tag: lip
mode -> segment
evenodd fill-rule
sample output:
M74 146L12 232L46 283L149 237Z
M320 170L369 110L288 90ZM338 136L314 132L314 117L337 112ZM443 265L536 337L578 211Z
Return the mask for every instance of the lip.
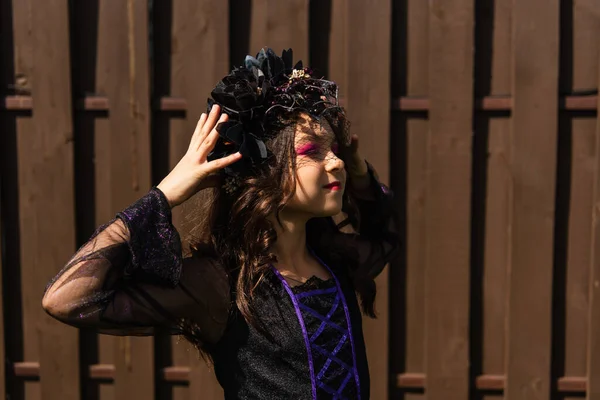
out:
M334 190L340 190L342 186L340 181L335 181L323 186L324 188Z

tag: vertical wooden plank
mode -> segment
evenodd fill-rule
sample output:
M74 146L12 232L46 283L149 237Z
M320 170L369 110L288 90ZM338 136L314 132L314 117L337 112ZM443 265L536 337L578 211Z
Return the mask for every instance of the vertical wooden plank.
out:
M559 156L571 162L570 177L565 177L565 187L569 182L571 186L562 188L570 194L568 204L568 236L566 254L566 270L562 273L567 277L562 284L564 289L565 315L560 325L564 331L564 342L561 346L564 353L564 376L585 376L587 369L587 337L589 330L589 286L592 245L592 226L590 222L590 212L593 208L594 196L594 180L596 152L595 146L596 134L596 119L589 115L571 114L563 116L565 130L559 133L566 141L570 141L570 146L564 146L571 154L564 154L559 149ZM568 92L598 87L598 58L600 54L600 42L594 39L600 37L600 17L578 2L568 3L573 9L561 12L571 21L562 24L564 57L572 55L572 59L562 59L563 64L572 64L570 68L563 67L562 86L561 92ZM596 3L595 8L600 11L600 4Z
M346 107L352 124L352 131L360 137L361 154L372 162L383 182L389 183L389 132L390 114L389 110L390 88L390 53L391 31L390 21L391 4L390 0L351 0L346 3L347 19L346 23L347 41L346 57L348 80L348 85L344 91L348 94ZM378 290L376 305L378 319L362 319L371 379L371 399L388 399L389 373L388 362L389 336L388 332L389 324L389 296L388 279L389 273L386 268L376 281Z
M206 110L206 100L216 83L229 72L228 39L228 30L229 11L227 2L189 0L173 2L173 13L171 63L171 96L187 99L187 109L185 118L170 120L170 149L169 162L172 169L185 153L200 114ZM200 357L196 350L188 343L178 338L173 338L173 365L189 365L191 369L189 391L179 388L175 389L175 399L223 399L223 392L212 371ZM182 225L182 217L181 210L175 210L174 221L181 235L185 237L187 233ZM239 65L244 64L242 60L230 60L234 64Z
M22 165L20 157L27 140L33 136L34 120L29 115L5 119L8 128L4 133L2 140L6 147L3 151L10 151L12 155L2 158L3 167L2 188L3 205L8 212L4 213L5 233L5 260L8 273L4 275L3 295L12 302L12 307L5 309L5 322L12 327L4 332L5 341L11 345L5 348L7 360L11 362L23 361L25 357L24 311L23 296L21 292L23 271L22 270L23 260L21 256L25 234L20 229L23 210L21 204L22 192L20 188L23 180L21 171ZM30 25L31 17L27 10L31 8L31 0L2 2L3 42L3 49L8 53L3 60L8 65L3 65L6 84L16 83L18 89L30 94L33 74L33 55ZM15 380L7 380L7 397L25 397L26 393L33 399L39 399L39 382L27 383ZM33 340L37 349L37 340Z
M598 104L596 118L595 166L594 177L594 200L592 206L592 237L591 244L590 285L589 283L590 297L588 336L587 341L588 345L587 372L587 400L600 400L600 380L596 378L600 375L600 100ZM599 64L597 77L598 87L600 87L600 54L599 56Z
M472 94L474 1L469 0L430 0L429 39L429 72L430 98L427 195L426 318L426 391L428 399L467 399L469 394L468 369L469 332L470 236L470 195L473 99Z
M553 243L557 133L557 94L559 35L559 2L555 0L549 1L532 0L527 2L513 2L513 106L511 139L512 149L513 198L509 311L509 330L507 356L507 377L506 400L522 400L548 399L550 395L550 377L553 253Z
M77 246L86 242L97 227L113 218L114 212L110 194L110 132L108 112L91 112L75 106L74 113L75 172L75 198L77 233ZM75 101L81 104L86 94L97 94L105 97L107 92L98 92L105 87L98 88L98 69L104 68L104 54L99 50L100 40L104 30L102 26L104 21L100 16L100 1L72 2L70 6L71 20L71 44L72 82ZM98 385L84 372L89 370L90 365L99 364L115 365L112 350L114 341L112 337L95 333L92 329L80 330L80 359L82 375L82 397L91 400L106 399L114 399L115 384Z
M6 339L11 336L5 335L5 323L4 300L7 296L7 292L3 290L5 282L4 276L8 275L7 263L7 253L5 249L8 245L4 235L6 234L5 222L2 215L4 208L6 204L3 200L3 190L6 190L6 185L7 177L6 173L9 156L9 152L7 135L14 135L14 131L7 120L8 116L0 110L0 130L2 133L0 136L0 360L8 360L7 354L5 350ZM8 2L4 2L0 4L0 39L0 51L3 55L3 59L0 62L0 85L4 86L15 79L10 75L14 68L13 62L14 54L13 41L14 36L12 24L12 5ZM0 400L5 400L7 394L5 361L0 364Z
M425 113L410 113L397 111L392 113L391 150L390 178L399 203L404 196L404 215L406 219L405 230L405 269L400 265L392 265L390 272L390 284L393 289L390 293L390 317L391 335L390 340L392 376L403 373L425 373L425 310L424 306L425 294L425 287L426 221L425 205L426 201L427 138L428 122ZM428 65L429 49L428 31L429 21L429 3L417 0L392 2L392 70L391 74L392 98L396 99L401 96L418 97L427 97L429 89L429 69L422 67ZM420 393L405 392L401 388L391 398L401 398L405 400L416 400L425 397Z
M108 119L97 120L95 125L96 161L96 197L98 224L108 220L121 210L143 195L150 188L149 141L149 120L150 116L148 83L147 22L147 1L104 1L98 3L98 28L96 82L96 92L106 96L109 102ZM114 390L102 390L102 398L126 399L138 397L152 399L154 395L153 347L151 338L113 337L100 336L100 363L114 363L116 369ZM142 387L138 382L146 382Z
M483 258L472 260L473 267L481 271L479 282L474 282L472 286L482 285L476 288L481 294L480 300L473 298L472 310L479 309L480 314L472 316L472 320L480 329L480 346L471 353L473 374L503 375L505 370L506 325L508 290L508 272L510 260L510 238L509 234L512 182L509 163L510 155L510 120L506 114L498 115L481 112L476 119L476 139L483 146L475 146L475 152L482 152L483 165L474 165L474 185L477 185L475 176L483 176L484 203L483 227L479 228L479 217L473 209L476 229L472 234L476 242L483 236ZM512 2L487 1L476 3L477 11L476 52L479 56L477 60L475 93L478 98L489 95L502 95L511 92L511 58ZM496 397L492 395L483 395L491 399Z
M328 78L336 82L340 91L340 95L344 100L347 96L348 82L347 58L349 32L347 30L347 13L346 0L331 0L331 30L329 38L329 49L328 66L329 64Z
M112 167L115 175L111 187L114 197L114 205L121 209L146 193L150 187L150 132L149 127L150 113L149 84L148 23L148 2L144 0L128 0L124 2L114 1L114 5L118 4L126 18L122 23L126 28L126 52L118 54L125 56L126 60L110 60L122 70L114 76L110 85L114 95L110 96L111 112L110 118L111 126L111 145ZM152 338L129 337L120 339L115 349L116 385L116 399L127 400L134 398L154 399L154 388L153 343ZM121 6L121 2L126 4L125 11ZM119 115L114 112L118 107ZM124 174L125 169L130 173Z
M41 296L46 283L74 251L75 235L74 229L72 129L68 8L67 2L58 0L42 1L33 0L29 10L18 9L20 13L26 11L29 18L14 18L28 21L31 30L30 37L33 50L31 76L34 110L32 120L34 125L32 130L19 132L19 178L22 245L21 251L23 283L22 287L25 340L25 361L40 361L40 392L42 400L55 398L58 392L63 399L79 399L79 371L78 364L77 331L51 319L41 308Z
M94 154L95 206L95 227L110 220L119 210L113 200L114 192L113 188L115 178L119 182L112 164L112 153L119 150L111 135L114 119L119 117L119 110L115 109L115 105L124 106L121 97L123 93L116 92L122 88L111 85L112 75L118 70L128 69L126 62L127 52L122 39L113 45L111 36L113 29L115 35L124 39L127 29L124 2L121 8L116 2L102 1L94 4L96 10L88 10L89 24L93 18L97 20L96 58L94 68L94 88L93 92L108 98L110 111L105 118L96 118L93 123L94 134L93 141ZM130 342L130 338L119 338L106 335L97 335L98 349L98 362L102 364L119 366L115 378L123 374L121 345ZM101 400L113 400L117 398L117 392L126 390L127 382L120 382L116 379L112 385L99 385L97 394ZM131 359L131 349L123 349L128 352L127 357ZM117 112L116 116L111 115L113 110ZM117 132L122 133L122 128L117 128ZM86 6L91 8L93 4L89 3ZM127 150L121 151L126 154ZM125 169L124 173L130 172Z
M0 293L0 360L6 360L5 355L5 337L4 332L5 328L4 319L4 293ZM0 288L4 287L2 278L5 272L3 264L4 256L2 243L4 243L3 238L2 207L2 202L0 197ZM6 400L5 368L5 361L0 364L0 400ZM0 157L4 156L1 149L0 152ZM2 171L0 171L0 181L2 178ZM0 144L4 141L0 139ZM0 168L3 166L0 163Z
M407 227L407 237L406 298L406 340L405 344L406 356L405 373L420 373L425 371L425 317L425 279L426 231L427 176L427 148L429 123L426 119L407 116L406 126L407 146L407 201L406 205ZM429 3L417 0L408 0L406 20L408 38L406 59L407 67L406 74L407 80L406 95L416 97L426 97L429 93L429 69L427 68L429 57ZM415 394L407 394L404 399L423 398Z
M250 39L250 54L254 55L264 47L271 47L280 56L283 49L292 48L294 52L294 61L301 60L306 64L308 63L308 42L309 38L308 29L308 17L309 13L308 6L309 0L253 0L252 5L252 17ZM231 60L237 64L244 60Z

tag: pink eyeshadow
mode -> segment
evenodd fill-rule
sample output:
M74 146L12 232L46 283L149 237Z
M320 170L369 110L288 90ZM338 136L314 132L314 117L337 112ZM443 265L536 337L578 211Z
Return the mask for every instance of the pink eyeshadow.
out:
M314 144L311 143L304 145L296 149L296 153L300 155L306 154L311 152L317 149L317 146Z

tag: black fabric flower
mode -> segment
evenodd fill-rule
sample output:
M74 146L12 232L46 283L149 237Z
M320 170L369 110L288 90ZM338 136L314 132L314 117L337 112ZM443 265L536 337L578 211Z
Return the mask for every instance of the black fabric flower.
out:
M337 108L337 85L333 82L312 77L313 70L303 67L301 60L292 66L293 54L292 49L284 50L280 58L269 48L261 50L256 57L246 56L243 66L235 68L217 84L208 100L208 109L217 104L221 106L223 111L229 115L229 121L221 124L217 127L220 137L215 147L208 157L211 161L239 151L243 156L241 160L224 169L225 174L236 177L245 176L270 156L264 142L266 138L265 126L269 117L275 113L302 110L316 117L333 104Z
M220 137L215 147L208 157L209 160L221 158L239 151L242 155L242 159L235 163L225 168L224 172L229 175L242 176L253 169L258 164L267 158L268 154L266 147L262 139L253 133L241 121L230 120L218 126L219 135Z

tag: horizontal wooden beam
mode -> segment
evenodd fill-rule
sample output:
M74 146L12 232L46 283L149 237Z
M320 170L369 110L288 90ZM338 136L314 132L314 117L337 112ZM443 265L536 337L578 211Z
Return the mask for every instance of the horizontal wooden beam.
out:
M397 382L396 386L399 388L412 389L424 389L425 385L425 374L421 373L403 373L397 375Z
M418 389L425 390L426 384L426 376L422 373L403 373L396 376L396 387L403 389ZM559 392L576 393L586 394L587 386L587 379L584 377L559 377L557 386ZM161 375L163 381L173 383L189 383L190 377L190 368L185 366L171 366L162 368ZM505 375L481 375L476 378L476 388L483 391L494 390L504 390L505 386ZM13 369L15 377L35 379L39 378L39 371L40 367L38 362L18 362L13 364ZM114 365L108 364L96 364L89 367L89 378L97 380L114 380L116 373Z
M171 366L162 369L162 379L167 382L176 382L187 383L190 381L190 377L191 371L189 367L181 366Z
M76 103L76 107L78 110L91 111L109 111L109 101L107 97L103 96L88 96L79 99Z
M588 96L565 96L560 98L559 107L561 110L572 111L597 111L599 95L590 95ZM475 100L474 105L475 109L479 111L511 111L513 106L513 101L511 96L487 96ZM397 111L414 112L427 112L429 109L429 99L424 97L400 97L392 100L392 109Z
M580 111L596 111L598 107L599 98L598 94L593 96L569 96L560 98L559 101L560 108L565 110Z
M476 378L476 388L480 390L503 390L505 386L505 375L481 375Z
M587 390L587 378L583 377L563 377L558 379L558 391L560 392L581 393L585 393Z
M6 96L4 97L0 97L0 110L17 111L33 111L33 101L31 96ZM76 101L76 109L87 111L109 111L109 105L108 98L103 96L87 96Z
M428 111L430 106L429 99L427 98L401 97L392 100L392 110L397 110L411 112L417 112Z
M111 364L93 364L95 365L90 365L89 370L89 378L93 379L104 380L114 380L115 374L115 366Z
M19 111L31 111L33 107L32 102L32 96L15 95L17 96L10 96L0 97L0 110Z
M476 100L474 103L475 110L494 111L509 111L513 108L513 103L512 98L507 96L503 97L488 96Z
M188 106L186 98L172 97L161 97L155 102L154 109L157 111L183 112L187 111Z
M593 111L597 110L598 98L597 94L592 96L567 96L561 98L560 108L564 110L575 111ZM512 98L509 96L486 96L475 101L475 109L485 111L510 111L512 108ZM392 110L424 112L429 110L429 99L422 97L400 97L392 101ZM187 110L187 102L184 98L166 97L161 97L154 108L161 111L179 111L183 112ZM341 98L339 103L343 106L345 102L345 98Z
M39 362L18 362L13 364L13 371L15 376L25 378L39 378Z
M425 387L426 378L425 374L419 373L406 373L397 375L397 387L409 389L424 389ZM504 387L504 381L505 379L503 375L481 375L476 378L476 387L481 390L502 390Z
M396 386L401 389L416 389L425 390L426 386L426 376L422 373L403 373L396 376ZM587 379L584 377L562 377L558 379L558 391L565 393L576 393L585 394L587 387ZM504 375L481 375L476 378L476 389L484 391L500 391L504 390L506 384Z
M171 383L189 383L190 377L190 368L183 366L172 366L161 369L161 376L163 381ZM30 379L35 379L39 378L40 368L39 362L18 362L13 364L13 369L15 377ZM89 366L89 378L95 380L107 380L111 381L115 379L116 373L115 365L109 364L95 364Z
M589 96L565 96L560 98L559 104L560 110L571 111L597 111L599 95L591 95ZM512 98L508 96L487 96L475 100L474 105L475 109L481 111L502 111L509 112L512 108ZM424 97L400 97L392 100L392 110L408 112L427 112L429 108L429 99ZM4 96L0 102L0 110L19 111L31 111L33 107L32 96ZM103 96L86 96L76 102L76 109L87 111L109 111L109 99ZM186 99L175 97L160 97L154 104L154 111L185 112L188 107ZM344 105L344 98L339 102Z

